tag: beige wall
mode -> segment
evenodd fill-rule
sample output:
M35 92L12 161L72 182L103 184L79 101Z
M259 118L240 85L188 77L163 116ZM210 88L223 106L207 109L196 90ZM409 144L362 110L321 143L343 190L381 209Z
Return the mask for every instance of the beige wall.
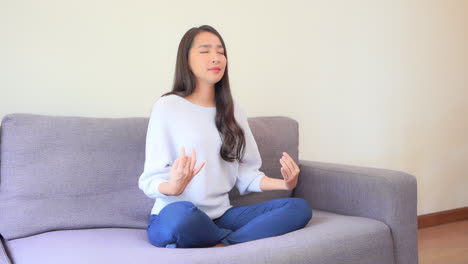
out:
M329 1L278 1L191 1L170 3L151 1L64 1L0 0L0 117L12 112L99 117L123 117L148 116L152 103L163 93L171 89L177 45L185 31L194 26L209 24L218 29L225 39L229 56L231 84L235 98L245 107L249 116L270 115L286 115L300 121L300 158L312 160L403 170L415 175L418 181L418 215L468 206L468 103L468 40L468 0L427 1L395 0Z

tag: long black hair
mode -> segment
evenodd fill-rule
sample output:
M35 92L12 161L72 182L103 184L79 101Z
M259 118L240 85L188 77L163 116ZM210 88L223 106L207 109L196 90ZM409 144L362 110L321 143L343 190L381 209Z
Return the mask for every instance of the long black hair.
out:
M228 64L226 63L224 74L221 80L215 84L215 92L216 114L215 123L222 140L222 145L220 149L220 155L225 161L232 162L236 160L241 161L245 151L245 135L243 130L235 120L233 99L231 94L228 71ZM224 53L227 62L227 52L225 44L220 34L212 27L208 25L204 25L189 29L182 38L179 44L176 62L175 74L172 91L165 94L163 96L174 94L184 97L190 95L194 92L196 83L196 78L189 67L189 54L193 41L197 34L204 32L209 32L215 34L220 40L224 49Z

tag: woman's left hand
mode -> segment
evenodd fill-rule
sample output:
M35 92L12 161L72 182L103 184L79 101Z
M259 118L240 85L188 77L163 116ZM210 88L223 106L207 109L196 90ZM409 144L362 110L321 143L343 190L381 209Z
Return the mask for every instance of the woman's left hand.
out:
M285 188L288 190L291 190L295 188L297 184L300 171L299 167L297 165L294 161L289 155L288 153L284 152L283 151L283 156L280 160L281 166L282 164L281 171L281 172L283 176L285 184Z

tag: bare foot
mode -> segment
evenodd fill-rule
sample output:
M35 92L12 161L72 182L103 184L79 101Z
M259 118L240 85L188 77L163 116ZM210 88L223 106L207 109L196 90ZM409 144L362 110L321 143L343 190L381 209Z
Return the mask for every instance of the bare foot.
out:
M220 244L216 244L215 246L212 247L225 247L226 245L222 243L218 243Z

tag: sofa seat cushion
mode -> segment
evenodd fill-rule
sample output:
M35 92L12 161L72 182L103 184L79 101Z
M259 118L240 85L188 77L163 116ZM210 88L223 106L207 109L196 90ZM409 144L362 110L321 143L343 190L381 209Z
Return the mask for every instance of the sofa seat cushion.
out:
M377 263L384 264L394 262L391 232L386 224L378 221L360 217L346 216L318 210L314 210L312 219L305 228L280 236L267 238L219 248L176 249L158 248L151 245L148 240L144 229L107 228L53 231L9 241L8 246L12 255L15 264L32 263L45 263L50 264L61 263L143 263L282 263Z

